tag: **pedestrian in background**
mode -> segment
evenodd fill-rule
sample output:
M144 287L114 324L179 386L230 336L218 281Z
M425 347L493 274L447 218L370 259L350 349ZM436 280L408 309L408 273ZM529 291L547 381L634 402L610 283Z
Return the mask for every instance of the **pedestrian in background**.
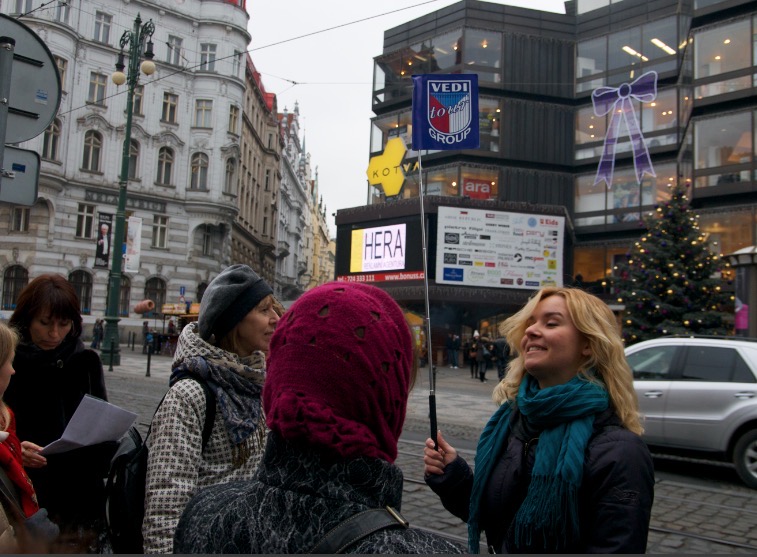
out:
M500 381L504 378L510 358L510 347L505 338L498 336L494 341L498 353L497 364L498 380Z
M496 369L498 365L499 357L499 353L496 345L493 341L487 340L484 344L484 351L485 363L483 368L484 370L481 376L481 381L486 383L486 372L493 368Z
M453 369L457 369L457 350L455 346L455 335L452 333L448 333L447 340L446 338L445 346L447 350L448 359L448 363L449 367Z
M34 486L40 505L48 510L51 519L60 526L62 538L71 542L74 552L100 552L107 548L104 481L117 444L112 442L98 444L44 457L39 452L43 447L60 438L83 397L90 395L107 401L102 363L98 354L81 342L82 320L79 300L73 287L64 277L56 274L44 274L31 281L21 292L9 323L22 335L13 363L16 373L5 394L5 400L15 413L18 437L21 441L23 463Z
M471 378L477 378L479 371L479 353L481 350L479 333L476 330L471 340L467 351L469 360Z
M151 424L151 432L147 440L149 451L146 481L145 514L142 528L145 553L171 553L176 526L187 502L199 488L238 479L250 478L256 470L265 445L266 429L261 400L269 343L279 318L271 287L247 265L233 265L220 273L209 285L203 297L197 322L187 325L180 334L174 357L169 389ZM203 381L216 397L215 417L210 438L203 449L202 435L207 409L205 390L199 381Z
M453 342L454 364L454 368L457 369L459 368L460 359L461 340L459 335L455 334L453 336Z
M104 333L103 320L98 318L97 318L93 326L92 340L90 348L94 349L98 349L103 338Z
M643 441L635 391L614 315L602 300L577 288L545 288L537 292L521 310L504 322L501 330L509 343L520 348L503 381L496 386L493 398L500 405L479 437L474 472L439 433L437 450L428 438L424 452L426 482L441 498L445 508L468 523L469 552L478 553L481 529L486 533L487 543L493 553L645 553L653 498L654 475L652 459Z
M147 354L149 345L153 341L152 336L149 325L149 321L145 320L142 327L143 343L143 354Z
M390 506L400 510L403 485L402 471L394 464L410 391L417 371L410 329L400 308L385 291L365 284L331 283L309 290L284 314L273 338L263 401L270 432L260 469L254 480L229 483L203 490L189 503L178 526L175 549L176 553L202 553L283 554L312 552L317 542L341 522L362 511ZM463 548L426 531L400 528L378 530L344 548L346 553L427 554L461 553Z

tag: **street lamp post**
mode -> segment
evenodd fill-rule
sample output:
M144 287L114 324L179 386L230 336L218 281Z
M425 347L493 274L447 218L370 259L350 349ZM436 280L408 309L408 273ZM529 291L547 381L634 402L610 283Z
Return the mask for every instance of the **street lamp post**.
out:
M118 86L127 83L127 99L125 133L123 146L121 171L119 181L119 193L112 249L113 256L110 271L103 348L104 362L113 365L120 365L120 353L118 324L119 320L119 308L125 226L125 213L130 154L132 116L135 90L138 83L140 70L147 76L155 72L153 46L151 38L155 28L152 20L142 24L139 13L134 22L134 30L124 32L120 41L121 50L116 65L116 71L112 75L112 81ZM124 63L125 50L128 46L128 68ZM143 55L145 60L139 65Z

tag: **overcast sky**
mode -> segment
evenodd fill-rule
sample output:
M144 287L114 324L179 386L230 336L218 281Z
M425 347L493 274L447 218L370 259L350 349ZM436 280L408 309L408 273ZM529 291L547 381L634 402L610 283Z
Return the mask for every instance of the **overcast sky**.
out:
M373 58L382 53L384 31L452 4L458 0L383 0L379 2L367 2L356 0L247 0L247 8L250 14L250 55L262 78L266 90L277 95L279 111L292 110L298 101L307 152L311 152L313 166L318 168L319 192L325 201L330 229L335 234L333 213L340 209L365 205L367 198L367 178L365 173L369 163L370 120L374 115L371 109ZM564 0L510 0L492 2L564 13Z

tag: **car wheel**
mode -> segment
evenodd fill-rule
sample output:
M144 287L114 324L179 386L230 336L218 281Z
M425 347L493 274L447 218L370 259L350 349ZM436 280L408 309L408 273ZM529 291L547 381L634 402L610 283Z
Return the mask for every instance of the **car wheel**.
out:
M751 430L741 436L735 446L734 451L734 462L738 475L746 485L757 490L757 430Z

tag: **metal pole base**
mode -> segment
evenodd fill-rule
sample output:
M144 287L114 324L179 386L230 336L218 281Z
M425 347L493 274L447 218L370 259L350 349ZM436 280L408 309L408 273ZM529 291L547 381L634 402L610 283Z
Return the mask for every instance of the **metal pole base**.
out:
M118 323L120 319L107 316L105 318L106 324L104 334L104 338L102 342L101 359L104 365L108 365L110 369L111 367L120 365L120 353L119 338Z

